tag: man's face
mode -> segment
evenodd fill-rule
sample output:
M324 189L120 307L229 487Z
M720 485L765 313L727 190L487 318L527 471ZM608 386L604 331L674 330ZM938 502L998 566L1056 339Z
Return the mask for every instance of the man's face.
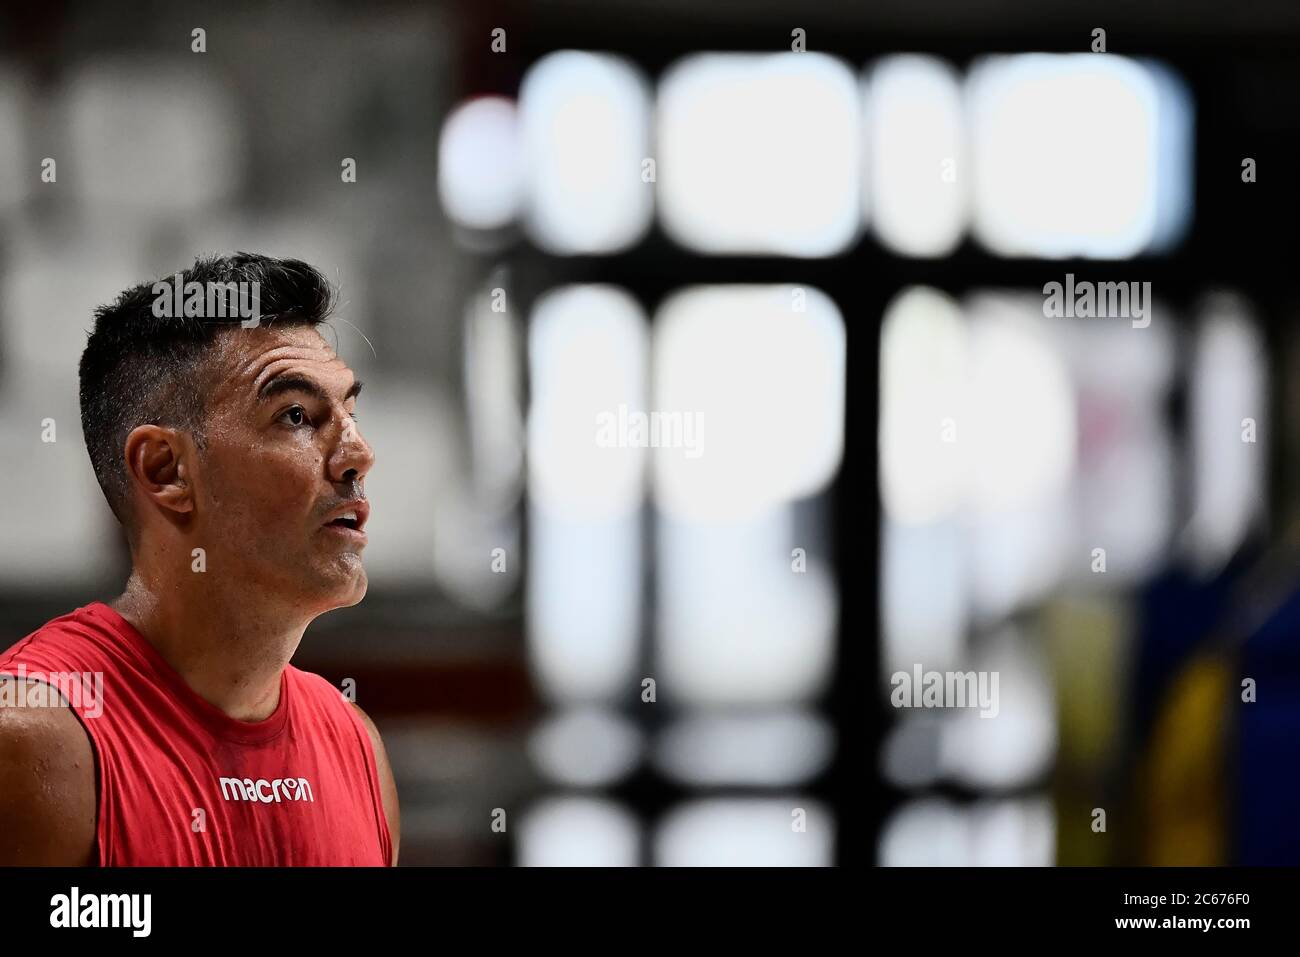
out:
M362 483L375 458L353 419L359 382L314 327L263 327L223 331L212 368L217 372L207 406L206 448L201 457L196 493L200 537L209 542L209 573L215 551L229 574L247 580L250 590L272 590L289 603L315 613L358 603L366 593L367 579L361 556L367 536L355 527L364 523L368 511ZM356 521L336 521L345 509L354 511Z

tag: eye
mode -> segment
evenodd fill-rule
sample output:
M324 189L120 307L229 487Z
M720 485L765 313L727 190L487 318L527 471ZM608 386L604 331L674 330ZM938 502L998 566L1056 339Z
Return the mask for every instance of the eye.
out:
M307 417L305 411L301 406L295 405L285 410L281 415L281 419L288 417L297 417L290 419L290 424L296 427L305 424L310 424L310 420Z

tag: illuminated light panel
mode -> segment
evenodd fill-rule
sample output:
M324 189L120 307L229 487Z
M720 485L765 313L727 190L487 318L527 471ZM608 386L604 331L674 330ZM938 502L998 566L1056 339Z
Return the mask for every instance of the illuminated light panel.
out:
M529 659L539 691L553 703L611 702L635 683L635 670L640 646L643 572L641 527L636 513L590 520L559 515L542 505L530 506L528 517L528 571L525 584L525 625Z
M532 501L552 510L588 518L627 513L639 506L644 489L646 449L633 444L603 448L597 441L601 415L617 416L620 405L633 410L646 408L648 335L642 308L624 291L612 286L576 285L546 292L534 306L528 341L531 399L527 422L528 488Z
M834 733L828 723L810 712L792 709L770 711L726 713L698 713L670 724L657 740L657 762L667 775L692 785L715 786L734 785L772 787L802 784L825 768L833 754Z
M1203 303L1195 337L1189 388L1192 463L1191 478L1192 515L1185 536L1202 572L1216 571L1230 559L1252 527L1266 514L1265 462L1270 420L1266 377L1269 364L1265 341L1246 302L1236 294L1218 293ZM1253 431L1253 441L1245 440Z
M503 97L479 97L457 106L445 121L440 137L438 159L438 194L444 209L454 221L468 228L488 230L508 226L516 219L523 202L523 168L518 116L514 103Z
M863 205L874 230L884 244L903 255L931 257L945 255L957 245L966 226L969 206L968 193L970 178L964 144L964 117L961 87L955 71L944 62L931 57L908 55L883 58L871 71L866 82L867 162Z
M929 797L909 801L898 808L883 825L878 850L878 863L882 866L922 867L927 866L1050 866L1055 860L1056 821L1050 799L1038 796L977 802L965 807L946 799Z
M798 794L776 798L713 798L689 802L670 811L654 833L654 863L658 866L829 866L833 863L835 822L831 812L819 803ZM792 827L801 809L804 831Z
M608 786L624 778L635 769L642 751L641 733L625 716L611 710L593 707L580 707L565 710L548 718L529 737L528 750L533 762L552 779L574 787Z
M607 55L562 50L542 58L524 76L519 99L526 177L526 231L542 248L557 254L610 253L631 245L647 230L653 213L654 185L642 179L644 159L649 158L650 90L642 75L624 59Z
M948 296L927 287L914 287L901 292L886 309L881 331L881 393L879 439L880 483L885 512L891 519L904 524L925 524L953 514L962 502L965 479L965 445L960 441L967 425L968 336L959 306Z
M1058 495L1066 488L1074 469L1077 429L1073 384L1051 328L1022 302L995 295L975 295L965 304L969 322L969 408L964 417L969 426L958 442L969 443L971 464L969 504L980 512L1016 511Z
M842 459L846 337L840 312L825 294L809 286L699 286L675 294L661 306L653 342L654 410L692 415L699 428L698 454L688 447L656 449L653 458L654 495L661 510L678 517L708 521L748 518L776 505L819 492L833 477Z
M984 58L974 65L968 79L968 108L974 182L974 232L979 241L997 254L1016 256L1125 258L1169 239L1160 217L1171 223L1190 202L1187 190L1190 149L1179 149L1179 130L1162 119L1162 107L1173 89L1142 63L1111 54L1027 54ZM1181 183L1179 196L1167 191Z
M810 557L803 574L791 574L790 555L794 519L792 506L782 506L749 521L686 522L659 515L657 569L658 601L656 632L661 695L677 703L706 707L720 705L777 705L806 700L823 690L832 671L838 594L828 567Z
M597 442L599 418L623 406L645 408L648 345L645 316L627 293L609 286L569 286L544 294L534 308L528 338L531 402L527 419L528 563L525 603L527 647L540 689L555 700L602 700L616 695L632 677L640 633L642 539L638 512L644 499L646 449L635 445L603 447Z
M969 536L972 610L976 620L992 620L1048 593L1068 568L1075 517L1072 494L1078 436L1075 388L1061 350L1060 327L1042 317L1040 299L1013 295L976 292L965 303L970 340L969 401L958 443L966 445L970 471L964 502Z
M977 648L967 668L988 677L980 692L992 692L991 675L998 676L997 691L985 714L982 700L974 707L952 709L943 728L940 763L946 775L972 788L1013 788L1032 784L1050 770L1058 749L1057 699L1046 660L1030 637L1007 628Z
M886 689L890 677L899 670L909 672L915 662L925 662L928 668L946 669L960 664L970 609L971 572L966 528L956 517L926 525L902 524L887 518L883 523L880 572L882 628L881 667Z
M519 826L517 861L519 866L544 867L598 867L637 866L640 862L641 827L632 814L620 805L605 799L569 797L544 800L529 808Z
M858 86L848 67L836 58L814 53L701 54L688 57L671 67L660 85L657 124L659 211L665 230L684 246L705 253L770 253L806 257L833 255L847 247L860 232L860 99Z

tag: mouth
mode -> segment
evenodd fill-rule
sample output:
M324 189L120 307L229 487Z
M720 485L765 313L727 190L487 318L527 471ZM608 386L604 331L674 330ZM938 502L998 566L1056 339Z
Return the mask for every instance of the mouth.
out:
M323 524L322 529L332 534L342 536L348 540L364 543L368 540L364 527L369 516L370 507L365 500L356 500L345 504L334 510L329 519Z

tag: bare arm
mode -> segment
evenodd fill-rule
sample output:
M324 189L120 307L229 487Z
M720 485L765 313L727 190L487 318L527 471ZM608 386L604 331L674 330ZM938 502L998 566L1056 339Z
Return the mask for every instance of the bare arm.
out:
M0 865L82 866L92 864L95 850L96 805L94 760L89 738L75 715L66 707L0 706ZM23 691L29 682L10 677L17 687L16 700L26 700Z
M382 801L392 841L392 865L396 867L400 843L400 807L397 792L388 757L378 730L367 714L353 702L352 705L356 710L370 736L375 756L380 784Z

